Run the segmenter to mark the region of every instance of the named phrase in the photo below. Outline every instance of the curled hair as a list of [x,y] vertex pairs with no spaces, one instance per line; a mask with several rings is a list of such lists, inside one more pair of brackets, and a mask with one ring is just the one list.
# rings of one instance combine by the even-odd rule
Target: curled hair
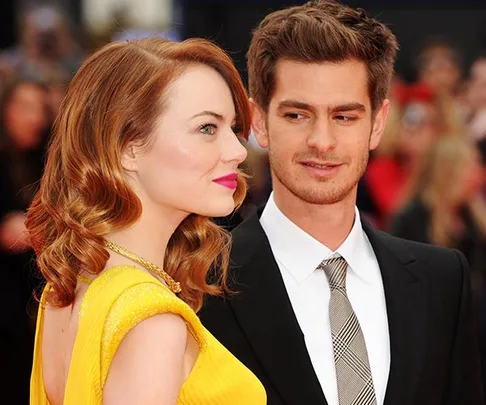
[[275,88],[275,72],[277,61],[285,59],[307,63],[315,63],[328,62],[337,63],[349,60],[357,60],[366,64],[368,73],[368,90],[373,112],[377,109],[386,97],[391,80],[398,46],[395,36],[385,25],[370,17],[361,9],[353,9],[332,0],[314,0],[302,5],[280,10],[269,14],[254,31],[252,39],[247,55],[250,96],[266,111]]
[[[167,101],[164,96],[169,85],[190,66],[201,64],[214,68],[226,81],[232,93],[241,135],[247,138],[250,128],[250,116],[247,95],[239,75],[230,59],[220,48],[206,40],[193,39],[178,43],[156,38],[127,42],[112,43],[102,48],[85,61],[71,82],[57,118],[40,189],[30,207],[26,224],[37,256],[38,266],[51,288],[48,303],[58,306],[67,306],[73,302],[78,273],[82,271],[98,274],[105,267],[109,254],[104,246],[104,235],[125,229],[136,222],[142,211],[141,202],[126,181],[121,163],[121,152],[132,142],[148,145],[155,124]],[[165,258],[165,271],[182,284],[180,297],[196,310],[200,309],[204,293],[217,294],[226,289],[226,277],[229,249],[229,234],[212,223],[212,219],[192,214],[182,222],[170,239]],[[242,202],[246,193],[246,182],[240,173],[234,198],[237,206]],[[214,283],[208,284],[208,273],[211,268],[218,272]]]

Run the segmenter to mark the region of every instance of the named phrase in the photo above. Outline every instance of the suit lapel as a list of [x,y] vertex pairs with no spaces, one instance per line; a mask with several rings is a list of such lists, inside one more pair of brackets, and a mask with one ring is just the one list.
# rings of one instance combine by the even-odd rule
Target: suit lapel
[[426,315],[426,282],[421,279],[420,269],[414,256],[404,243],[398,239],[372,228],[368,224],[362,223],[371,243],[379,264],[382,276],[385,294],[389,327],[391,359],[390,369],[384,405],[412,405],[424,355],[426,337],[425,333],[427,320]]
[[304,338],[293,311],[280,271],[272,253],[270,245],[255,213],[236,229],[233,233],[232,265],[235,277],[231,286],[233,290],[239,291],[239,294],[229,301],[242,329],[269,379],[285,404],[327,404],[306,348]]

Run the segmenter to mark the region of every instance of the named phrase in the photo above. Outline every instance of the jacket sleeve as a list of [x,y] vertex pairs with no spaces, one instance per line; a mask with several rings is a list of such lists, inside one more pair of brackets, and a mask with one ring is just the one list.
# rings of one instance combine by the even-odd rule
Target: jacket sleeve
[[460,305],[457,318],[455,336],[451,354],[451,363],[449,369],[449,383],[444,398],[444,405],[456,405],[460,404],[477,405],[484,405],[480,367],[480,357],[477,338],[477,334],[474,315],[469,274],[469,267],[463,254],[455,250],[462,275],[462,285]]

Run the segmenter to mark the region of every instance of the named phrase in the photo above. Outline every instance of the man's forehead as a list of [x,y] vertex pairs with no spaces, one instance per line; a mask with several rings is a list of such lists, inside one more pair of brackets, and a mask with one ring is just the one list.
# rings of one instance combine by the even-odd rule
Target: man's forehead
[[307,63],[295,61],[283,60],[277,63],[274,87],[271,104],[285,104],[290,101],[312,105],[317,108],[325,108],[356,103],[364,104],[368,108],[370,101],[366,67],[364,63],[352,60],[348,60],[337,63],[326,62],[312,63]]
[[329,62],[308,63],[304,62],[287,60],[282,60],[277,63],[275,70],[275,90],[277,87],[294,88],[298,88],[302,86],[307,86],[306,91],[311,90],[313,91],[323,87],[336,88],[340,86],[344,89],[347,88],[351,90],[350,86],[366,88],[368,83],[368,72],[364,63],[359,61],[349,60],[335,63]]

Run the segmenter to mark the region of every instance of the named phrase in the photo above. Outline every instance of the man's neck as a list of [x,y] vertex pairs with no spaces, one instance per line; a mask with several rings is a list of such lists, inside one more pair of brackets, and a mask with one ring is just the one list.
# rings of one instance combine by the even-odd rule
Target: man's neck
[[332,204],[311,204],[300,199],[287,190],[283,191],[275,190],[273,195],[275,203],[281,212],[290,220],[300,228],[317,240],[333,251],[339,248],[349,234],[353,226],[355,218],[355,213],[356,191],[354,191],[342,201]]

